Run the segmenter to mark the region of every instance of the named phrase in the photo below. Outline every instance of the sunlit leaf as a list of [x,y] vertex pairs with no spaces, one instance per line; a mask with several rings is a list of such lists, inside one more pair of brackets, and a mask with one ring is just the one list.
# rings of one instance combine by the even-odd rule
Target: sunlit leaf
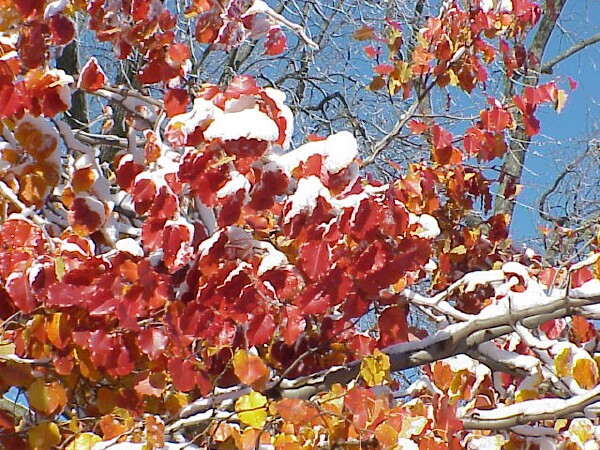
[[373,355],[364,358],[361,363],[360,374],[361,376],[369,386],[374,386],[382,384],[385,381],[389,380],[390,372],[390,363],[389,356],[381,352],[379,349],[375,349]]
[[70,442],[66,448],[66,450],[92,450],[93,446],[98,443],[102,441],[101,437],[95,434],[91,433],[83,433],[76,435],[73,441]]
[[37,450],[48,450],[53,448],[61,442],[61,438],[60,431],[57,424],[53,422],[43,422],[36,425],[29,430],[27,434],[29,444],[32,449]]
[[270,374],[269,369],[261,358],[255,355],[249,354],[245,349],[238,349],[235,353],[232,361],[235,373],[242,383],[252,386],[256,390],[260,390],[266,383]]
[[46,383],[43,379],[39,379],[30,385],[27,391],[29,403],[32,408],[41,414],[50,415],[62,409],[67,402],[66,392],[59,382]]
[[267,403],[267,398],[258,392],[253,391],[249,394],[244,395],[237,400],[235,404],[235,410],[238,414],[240,421],[249,426],[256,428],[262,428],[266,422],[267,416],[267,411],[266,407]]

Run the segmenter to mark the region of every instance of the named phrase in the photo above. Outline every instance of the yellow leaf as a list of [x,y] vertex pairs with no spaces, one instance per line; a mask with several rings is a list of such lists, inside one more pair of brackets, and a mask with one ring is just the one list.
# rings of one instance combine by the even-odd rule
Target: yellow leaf
[[91,450],[96,443],[102,442],[102,439],[98,435],[91,433],[83,433],[78,435],[77,435],[75,439],[66,447],[66,450]]
[[28,431],[28,441],[31,448],[35,450],[48,450],[58,445],[61,441],[60,431],[56,423],[52,422],[44,422],[35,426]]
[[258,392],[252,391],[250,394],[244,395],[237,400],[235,406],[235,410],[238,414],[240,421],[245,424],[255,428],[261,428],[266,424],[267,412],[266,406],[267,402],[267,398]]
[[577,437],[582,445],[594,438],[594,428],[595,428],[590,420],[585,418],[577,418],[572,420],[568,430],[571,434]]
[[385,381],[389,379],[390,365],[390,361],[388,356],[377,349],[375,349],[373,355],[364,358],[361,363],[360,374],[367,384],[370,387],[382,384]]
[[63,258],[59,256],[55,260],[55,273],[58,280],[58,281],[62,281],[62,279],[65,273],[65,263]]
[[449,69],[448,73],[449,77],[449,84],[452,86],[458,86],[460,81],[459,81],[458,77],[454,71],[455,70]]
[[555,101],[555,108],[556,112],[560,113],[564,106],[567,100],[568,96],[568,95],[564,90],[560,89],[559,89],[557,93],[557,97]]
[[582,389],[590,389],[596,386],[598,382],[598,367],[595,361],[590,358],[577,358],[573,366],[573,377]]
[[46,383],[40,379],[32,383],[27,390],[28,398],[31,407],[39,413],[46,415],[50,415],[63,408],[67,401],[66,393],[63,387],[58,382]]
[[569,376],[571,375],[572,355],[572,350],[567,347],[561,350],[556,356],[554,362],[556,372],[559,377]]
[[15,350],[16,348],[14,344],[12,342],[1,339],[0,340],[0,356],[13,355],[15,354]]
[[538,398],[539,392],[538,390],[532,389],[522,389],[517,391],[515,394],[515,402],[521,402]]
[[402,438],[410,438],[414,436],[420,436],[429,421],[426,417],[420,417],[406,416],[403,417],[402,428],[398,436]]

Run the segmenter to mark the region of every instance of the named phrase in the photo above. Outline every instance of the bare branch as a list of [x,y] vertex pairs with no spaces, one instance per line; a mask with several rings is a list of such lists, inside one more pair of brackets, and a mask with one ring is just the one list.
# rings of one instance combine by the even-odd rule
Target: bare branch
[[600,33],[597,34],[574,45],[564,52],[562,54],[558,55],[547,62],[540,67],[540,72],[543,74],[552,74],[554,66],[578,52],[600,41]]

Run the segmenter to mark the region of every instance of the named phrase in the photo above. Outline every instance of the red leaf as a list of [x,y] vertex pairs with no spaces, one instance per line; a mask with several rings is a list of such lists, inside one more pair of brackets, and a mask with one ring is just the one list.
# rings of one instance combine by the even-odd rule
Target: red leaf
[[408,329],[406,313],[404,308],[399,306],[395,306],[386,309],[380,316],[378,321],[380,334],[379,343],[382,348],[400,342],[408,342]]
[[143,214],[147,212],[152,206],[155,200],[156,193],[156,187],[153,181],[144,177],[136,182],[133,191],[134,203],[135,211],[139,214]]
[[283,320],[280,328],[280,332],[286,344],[292,345],[304,330],[306,326],[306,322],[299,308],[293,305],[286,305],[283,314]]
[[254,317],[251,321],[248,327],[247,334],[248,342],[249,346],[259,346],[265,344],[272,338],[276,328],[276,325],[271,315],[267,314],[263,314]]
[[53,43],[60,46],[65,46],[73,40],[75,33],[75,28],[73,22],[69,18],[62,14],[57,14],[52,16],[49,20],[49,27],[52,38]]
[[264,44],[265,50],[264,54],[269,55],[278,55],[284,52],[287,46],[287,40],[285,35],[279,26],[276,26],[269,29],[266,39]]
[[594,275],[590,267],[586,266],[572,272],[571,277],[571,282],[573,289],[581,286],[588,281],[594,279]]
[[147,354],[153,360],[158,358],[163,352],[169,341],[168,337],[158,328],[146,328],[138,335],[138,344],[143,353]]
[[550,320],[540,325],[540,329],[544,332],[549,339],[555,339],[560,336],[566,327],[566,323],[564,319],[560,318],[561,319],[556,319]]
[[89,92],[93,92],[103,87],[106,81],[106,75],[100,67],[95,57],[91,57],[83,67],[77,83],[78,88]]
[[153,217],[171,219],[176,215],[179,207],[179,201],[177,196],[166,186],[162,186],[151,207],[150,214]]
[[381,51],[377,49],[371,45],[364,47],[364,50],[366,54],[369,58],[374,59],[379,55],[381,54]]
[[174,224],[166,227],[163,232],[163,241],[162,245],[164,262],[168,269],[173,272],[185,266],[191,259],[193,251],[191,244],[193,236],[191,235],[190,231],[186,226]]
[[194,364],[189,359],[177,358],[170,358],[168,365],[168,371],[175,388],[184,392],[187,392],[193,389],[196,385],[196,374],[194,368]]
[[495,107],[490,110],[485,110],[480,113],[481,120],[484,128],[494,132],[500,132],[507,128],[510,122],[510,114],[506,110],[499,108]]
[[570,326],[570,331],[576,341],[581,343],[590,341],[592,338],[596,337],[596,332],[594,324],[587,319],[581,316],[573,316]]
[[389,75],[394,69],[395,68],[391,65],[387,64],[380,64],[376,66],[373,68],[374,72],[380,75]]
[[6,290],[10,296],[13,303],[24,313],[29,313],[38,306],[38,302],[35,298],[32,292],[31,286],[29,282],[29,277],[23,273],[17,273],[9,278],[6,284]]
[[99,229],[104,224],[106,217],[105,205],[94,197],[88,196],[76,197],[71,206],[68,217],[71,225],[76,233],[81,236],[88,235]]
[[190,56],[190,51],[187,45],[180,43],[176,43],[169,46],[167,52],[168,61],[172,66],[174,62],[179,68]]
[[419,135],[426,131],[428,127],[424,122],[418,121],[413,119],[409,121],[408,126],[409,130],[415,135]]
[[32,69],[42,65],[45,60],[47,47],[46,40],[46,36],[50,33],[47,24],[35,20],[27,23],[20,27],[19,48],[19,55],[24,65],[28,68]]
[[255,80],[251,76],[247,75],[239,75],[234,77],[227,88],[225,92],[226,98],[231,99],[236,99],[244,95],[254,95],[259,94],[260,90]]
[[300,264],[301,268],[311,280],[315,280],[321,277],[330,268],[331,262],[331,250],[328,243],[323,241],[311,241],[304,244],[299,250]]
[[179,88],[172,88],[168,89],[164,96],[164,105],[166,113],[169,118],[180,114],[185,113],[187,107],[189,103],[189,96],[186,90]]

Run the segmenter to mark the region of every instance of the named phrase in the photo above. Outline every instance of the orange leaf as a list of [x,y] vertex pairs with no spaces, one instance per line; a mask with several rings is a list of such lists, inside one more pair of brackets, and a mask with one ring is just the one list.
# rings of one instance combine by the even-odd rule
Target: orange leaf
[[240,349],[236,351],[233,360],[234,373],[239,378],[242,383],[252,386],[257,391],[263,388],[270,375],[270,371],[261,358],[255,355],[248,354],[246,350]]
[[44,415],[50,415],[61,410],[67,402],[67,398],[65,390],[58,382],[46,383],[43,380],[39,379],[32,383],[27,390],[30,406],[37,412]]
[[372,27],[368,26],[363,26],[355,31],[354,30],[353,36],[355,40],[362,41],[372,39],[374,36],[374,31]]

